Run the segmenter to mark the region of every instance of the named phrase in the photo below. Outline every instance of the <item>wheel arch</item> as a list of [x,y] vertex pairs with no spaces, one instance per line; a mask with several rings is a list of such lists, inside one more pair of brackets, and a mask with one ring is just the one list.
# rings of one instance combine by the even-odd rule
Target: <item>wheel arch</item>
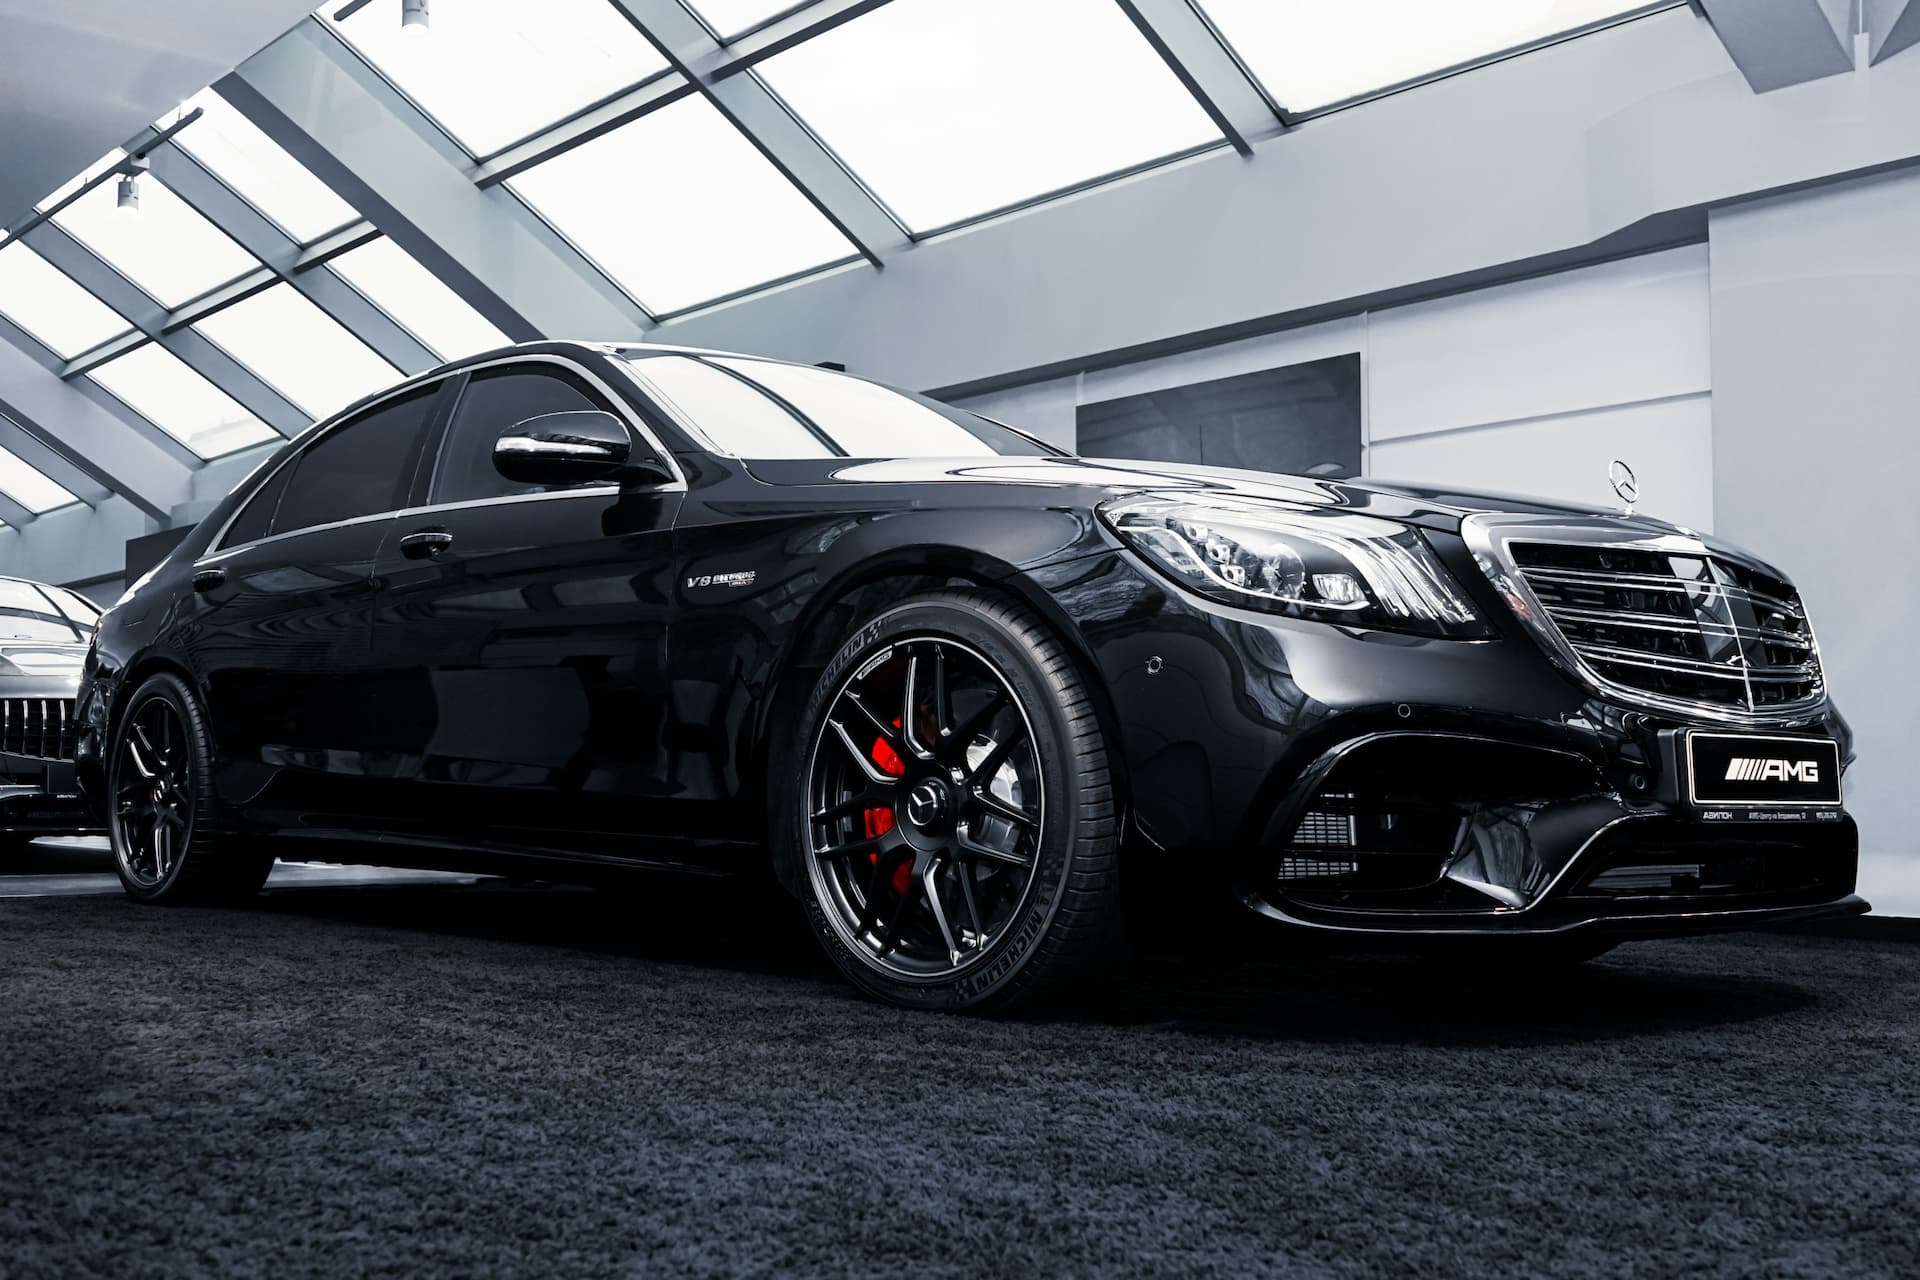
[[1126,781],[1122,754],[1117,750],[1116,713],[1090,648],[1064,609],[1020,568],[964,548],[945,546],[901,549],[850,568],[814,595],[791,629],[792,640],[781,648],[769,680],[772,696],[764,701],[751,750],[760,814],[772,837],[768,842],[775,875],[791,893],[805,890],[804,873],[786,839],[771,828],[777,813],[773,789],[778,781],[770,765],[781,743],[792,733],[820,674],[860,621],[912,596],[941,590],[970,589],[1010,601],[1034,612],[1065,647],[1092,699],[1102,734],[1114,748],[1108,753],[1117,795],[1125,814]]
[[105,749],[109,750],[131,694],[151,676],[164,672],[179,677],[206,706],[206,691],[203,682],[191,663],[185,656],[167,646],[153,645],[136,653],[121,669],[114,696],[108,706]]

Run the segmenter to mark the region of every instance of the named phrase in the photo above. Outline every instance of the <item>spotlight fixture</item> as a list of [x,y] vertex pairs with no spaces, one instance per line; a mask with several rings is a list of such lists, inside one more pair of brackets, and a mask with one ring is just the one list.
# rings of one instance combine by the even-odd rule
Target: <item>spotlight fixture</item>
[[402,0],[402,31],[416,31],[423,34],[429,29],[428,0]]
[[139,177],[150,169],[150,161],[144,156],[131,158],[123,165],[117,185],[117,208],[138,211],[140,202]]

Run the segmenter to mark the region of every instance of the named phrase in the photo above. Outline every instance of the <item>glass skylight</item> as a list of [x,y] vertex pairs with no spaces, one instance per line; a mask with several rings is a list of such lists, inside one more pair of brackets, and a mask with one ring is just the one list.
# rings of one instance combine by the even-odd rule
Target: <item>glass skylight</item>
[[662,70],[668,65],[658,52],[607,0],[459,0],[434,7],[429,32],[402,28],[397,3],[367,4],[344,22],[328,24],[476,156],[486,156]]
[[276,434],[256,417],[165,348],[150,342],[95,368],[86,375],[201,457],[211,458],[275,438]]
[[509,338],[436,276],[384,236],[329,260],[332,268],[381,309],[442,358],[449,360],[511,343]]
[[15,241],[0,249],[0,311],[61,357],[70,359],[131,329],[130,322],[45,260],[26,243]]
[[850,256],[854,247],[705,99],[693,96],[651,113],[604,136],[540,164],[508,183],[584,252],[656,314],[677,310]]
[[730,39],[758,26],[794,8],[801,0],[692,0],[691,8],[724,40]]
[[210,88],[181,105],[181,114],[200,108],[204,114],[174,137],[177,144],[289,234],[295,240],[304,244],[358,218],[357,212],[325,184]]
[[174,309],[200,295],[229,282],[260,264],[245,249],[174,194],[151,172],[138,179],[140,202],[138,209],[117,208],[117,180],[107,179],[53,217],[54,223],[78,239],[168,309]]
[[1200,5],[1281,107],[1301,113],[1486,57],[1648,6],[1612,0],[1476,0],[1469,4],[1446,4],[1428,0],[1202,0]]
[[0,492],[35,514],[40,514],[79,502],[76,496],[5,448],[0,446]]
[[323,418],[358,398],[400,380],[398,371],[291,285],[282,282],[200,320],[194,327],[315,419]]
[[1220,139],[1209,118],[1112,0],[897,0],[761,64],[760,74],[910,228],[922,232]]

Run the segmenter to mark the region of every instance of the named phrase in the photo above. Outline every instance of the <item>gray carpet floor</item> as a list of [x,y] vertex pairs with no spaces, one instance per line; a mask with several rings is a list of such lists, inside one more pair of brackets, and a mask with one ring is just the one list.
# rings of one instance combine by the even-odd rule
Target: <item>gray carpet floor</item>
[[1920,946],[1773,934],[1636,945],[1575,974],[1531,982],[1494,968],[1360,956],[1144,960],[1119,988],[1071,1018],[1007,1023],[901,1013],[861,1001],[833,978],[786,913],[707,888],[645,895],[483,887],[288,891],[234,912],[142,909],[110,897],[0,902],[0,1276],[850,1275],[1913,1276],[1920,1273]]

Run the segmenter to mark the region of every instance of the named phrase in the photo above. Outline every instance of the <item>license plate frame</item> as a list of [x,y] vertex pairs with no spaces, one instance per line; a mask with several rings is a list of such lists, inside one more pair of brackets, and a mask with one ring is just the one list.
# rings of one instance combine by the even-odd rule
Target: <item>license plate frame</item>
[[[1836,810],[1842,807],[1840,744],[1830,738],[1689,730],[1684,737],[1683,754],[1688,800],[1697,809],[1809,809]],[[1784,776],[1786,771],[1813,765],[1817,773],[1816,781]],[[1706,766],[1708,795],[1702,795],[1703,754]],[[1754,776],[1747,778],[1733,776],[1752,765]],[[1801,788],[1796,794],[1782,791],[1788,787]]]

